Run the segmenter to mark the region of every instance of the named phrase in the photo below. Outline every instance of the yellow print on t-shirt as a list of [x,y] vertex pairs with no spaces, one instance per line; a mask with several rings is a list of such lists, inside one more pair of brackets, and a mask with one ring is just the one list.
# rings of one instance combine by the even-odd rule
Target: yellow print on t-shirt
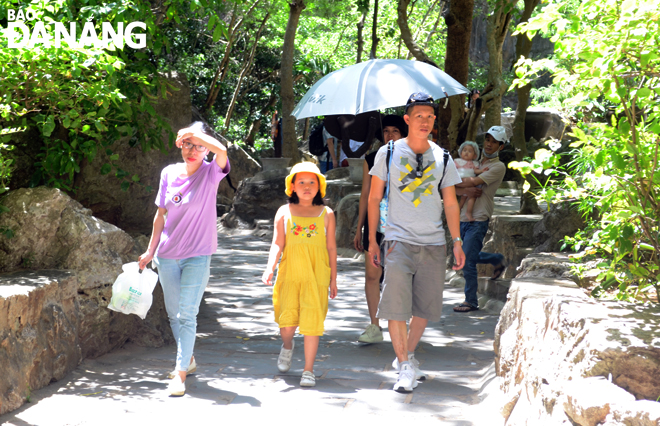
[[[400,157],[400,164],[405,168],[407,172],[400,172],[399,181],[402,183],[398,187],[402,193],[412,193],[412,201],[416,208],[422,202],[421,195],[428,196],[433,194],[433,189],[434,185],[432,184],[436,179],[432,172],[436,167],[435,160],[430,160],[425,163],[422,161],[421,167],[413,167],[409,162],[407,157]],[[422,173],[422,177],[417,177],[418,168],[421,168]]]

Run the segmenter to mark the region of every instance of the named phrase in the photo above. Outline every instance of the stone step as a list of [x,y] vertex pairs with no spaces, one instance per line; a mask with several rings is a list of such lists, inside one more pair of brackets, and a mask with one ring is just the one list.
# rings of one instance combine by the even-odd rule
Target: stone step
[[517,196],[517,197],[521,196],[522,192],[521,190],[517,189],[505,188],[499,187],[496,191],[495,195],[496,197]]
[[504,181],[500,184],[499,188],[508,189],[516,189],[516,190],[520,189],[520,186],[518,182],[516,181]]
[[273,222],[272,220],[260,219],[254,221],[255,227],[255,229],[260,230],[268,230],[272,231],[274,229]]
[[478,277],[478,293],[488,296],[491,299],[495,299],[504,302],[506,302],[509,289],[511,284],[511,280],[505,279],[491,280],[490,277]]
[[514,181],[503,181],[498,188],[495,194],[496,197],[500,197],[513,196],[517,197],[521,196],[522,192],[521,188],[518,182]]

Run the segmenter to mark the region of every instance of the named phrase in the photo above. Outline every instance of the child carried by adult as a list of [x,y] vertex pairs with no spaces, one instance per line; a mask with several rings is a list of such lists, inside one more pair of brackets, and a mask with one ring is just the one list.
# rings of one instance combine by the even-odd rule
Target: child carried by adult
[[[455,159],[454,161],[460,177],[463,179],[477,176],[488,170],[488,167],[480,168],[478,160],[480,152],[477,144],[472,141],[465,141],[460,146],[458,150],[459,158]],[[460,200],[459,208],[462,209],[466,202],[467,202],[466,214],[469,221],[474,221],[472,214],[476,198],[463,195]]]
[[273,292],[273,300],[275,319],[279,326],[283,343],[277,363],[280,373],[290,370],[295,342],[293,338],[297,327],[304,338],[305,367],[299,385],[310,387],[316,385],[313,369],[320,338],[324,331],[324,323],[328,307],[328,296],[334,299],[337,294],[337,253],[335,237],[335,219],[333,211],[323,204],[326,187],[325,177],[313,163],[304,162],[294,165],[286,179],[286,193],[289,197],[289,203],[279,208],[274,221],[274,234],[267,265],[262,277],[263,284],[271,286],[276,265],[282,256]]

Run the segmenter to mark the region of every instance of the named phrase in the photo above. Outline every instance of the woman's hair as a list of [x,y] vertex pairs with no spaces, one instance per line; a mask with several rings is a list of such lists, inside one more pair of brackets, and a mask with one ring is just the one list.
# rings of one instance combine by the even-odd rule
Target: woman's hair
[[386,115],[382,120],[382,124],[383,130],[385,127],[392,126],[398,128],[402,136],[403,137],[407,137],[408,133],[408,127],[403,117],[396,115]]
[[201,121],[198,121],[194,122],[190,125],[187,127],[197,131],[198,131],[210,136],[214,137],[214,136],[212,131],[207,124]]
[[[320,189],[319,189],[316,194],[312,201],[312,205],[318,206],[325,205],[324,201],[321,195]],[[292,195],[288,198],[288,202],[291,204],[298,204],[299,202],[299,198],[295,191],[292,191]],[[292,181],[292,186],[295,181],[297,174],[293,176]],[[318,182],[318,176],[317,178],[317,184]]]

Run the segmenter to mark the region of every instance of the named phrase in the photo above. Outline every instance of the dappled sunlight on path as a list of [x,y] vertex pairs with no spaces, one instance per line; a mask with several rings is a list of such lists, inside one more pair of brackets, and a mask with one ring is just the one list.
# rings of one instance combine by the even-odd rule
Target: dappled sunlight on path
[[374,419],[380,424],[398,424],[403,419],[422,424],[470,425],[470,406],[478,402],[477,396],[485,372],[493,361],[493,335],[497,317],[480,311],[467,314],[454,313],[451,308],[463,300],[462,289],[445,289],[445,305],[441,321],[430,325],[416,352],[421,368],[430,376],[412,394],[400,394],[391,390],[396,378],[391,365],[394,355],[387,332],[383,344],[360,345],[355,340],[369,323],[363,289],[364,283],[363,262],[340,258],[338,264],[338,298],[330,301],[325,335],[321,338],[315,369],[317,384],[316,388],[303,389],[299,385],[304,360],[302,336],[297,336],[292,369],[283,375],[277,371],[276,362],[281,343],[272,310],[271,289],[260,282],[271,242],[248,236],[220,236],[218,253],[212,258],[211,279],[200,308],[195,355],[199,369],[186,380],[187,391],[185,397],[173,398],[166,394],[166,375],[173,367],[175,346],[156,349],[138,347],[132,344],[97,359],[88,359],[64,379],[32,394],[30,403],[0,419],[0,423],[18,425],[129,425],[147,422],[165,424],[188,423],[193,419],[209,419],[195,423],[210,424],[239,415],[253,423],[259,419],[272,422],[274,416],[289,415],[295,407],[295,417],[308,413],[322,424],[331,418],[334,423],[346,419],[351,425]]

